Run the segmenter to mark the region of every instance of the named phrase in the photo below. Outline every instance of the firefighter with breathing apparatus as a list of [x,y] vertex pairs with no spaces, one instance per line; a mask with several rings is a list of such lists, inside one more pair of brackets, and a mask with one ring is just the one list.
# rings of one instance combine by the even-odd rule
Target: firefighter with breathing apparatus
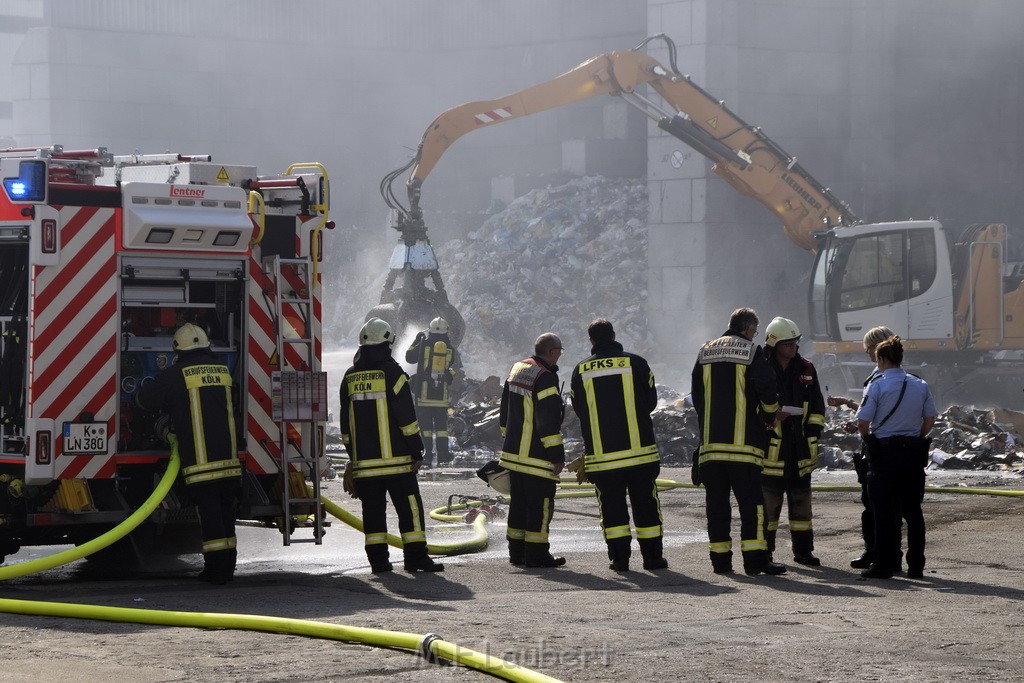
[[437,447],[437,466],[443,466],[451,463],[452,457],[450,453],[448,439],[448,413],[451,400],[451,388],[461,363],[458,354],[449,337],[449,325],[443,317],[436,317],[430,322],[428,331],[420,331],[406,352],[405,361],[416,364],[416,369],[412,377],[411,382],[417,417],[424,442],[424,462],[429,465],[433,458],[435,438]]

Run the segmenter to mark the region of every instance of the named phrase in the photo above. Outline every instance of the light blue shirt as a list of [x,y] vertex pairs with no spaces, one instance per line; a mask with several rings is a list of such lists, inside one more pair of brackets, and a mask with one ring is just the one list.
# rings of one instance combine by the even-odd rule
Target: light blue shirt
[[[901,368],[888,368],[865,388],[864,400],[857,413],[857,419],[869,422],[871,431],[880,439],[895,436],[920,436],[923,418],[936,416],[937,412],[933,398],[927,383],[919,378],[908,374]],[[897,403],[905,379],[907,380],[905,393],[896,410],[879,429],[878,424],[886,417]]]

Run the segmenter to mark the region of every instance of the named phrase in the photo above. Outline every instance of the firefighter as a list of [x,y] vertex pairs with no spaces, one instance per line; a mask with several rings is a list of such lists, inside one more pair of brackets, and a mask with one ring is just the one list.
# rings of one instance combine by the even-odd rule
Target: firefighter
[[237,457],[237,435],[230,370],[211,352],[209,339],[203,328],[187,322],[175,332],[172,342],[177,355],[173,365],[142,386],[135,398],[137,405],[145,410],[168,413],[177,441],[182,467],[181,471],[191,497],[196,503],[201,525],[204,568],[197,578],[221,586],[233,578],[237,556],[235,525],[242,464]]
[[651,414],[657,406],[657,394],[653,372],[644,358],[624,351],[622,344],[616,341],[612,323],[606,319],[596,319],[587,327],[593,354],[575,366],[570,385],[572,406],[581,423],[584,446],[584,477],[596,486],[601,522],[612,570],[628,572],[632,537],[627,495],[632,503],[636,532],[645,570],[667,569],[668,564],[663,555],[662,515],[655,481],[660,471],[660,455],[656,442]]
[[776,316],[766,328],[765,354],[775,376],[778,395],[782,407],[764,462],[762,484],[767,520],[767,538],[769,559],[774,552],[784,496],[788,504],[788,520],[795,563],[810,566],[820,566],[821,562],[814,554],[811,490],[811,473],[817,466],[818,442],[825,420],[825,406],[816,370],[811,362],[799,354],[800,330],[792,320]]
[[696,471],[705,488],[710,557],[714,572],[719,574],[732,573],[732,556],[730,491],[735,495],[741,518],[741,548],[745,572],[749,575],[786,573],[785,566],[773,562],[768,558],[761,477],[762,462],[768,443],[768,424],[773,424],[779,407],[774,378],[761,349],[755,342],[759,321],[754,309],[740,308],[732,313],[728,329],[722,337],[708,342],[700,349],[692,374],[691,391],[700,433]]
[[359,347],[352,367],[346,371],[340,386],[340,418],[342,438],[351,460],[354,495],[361,500],[365,539],[365,549],[373,574],[392,571],[387,540],[387,496],[391,497],[396,509],[403,543],[404,569],[409,572],[443,572],[443,564],[432,561],[427,552],[424,512],[416,475],[422,464],[423,443],[420,434],[407,375],[392,357],[393,332],[389,324],[378,318],[370,318],[359,331]]
[[503,390],[499,416],[499,424],[504,440],[499,464],[510,471],[510,486],[511,500],[508,513],[507,536],[510,561],[513,565],[531,567],[558,567],[565,564],[565,558],[551,556],[548,529],[553,513],[556,485],[564,465],[564,446],[560,430],[564,414],[564,405],[560,393],[557,362],[563,350],[559,337],[552,333],[544,333],[535,340],[535,355],[515,363],[509,371]]
[[437,463],[439,467],[452,463],[448,441],[448,413],[450,402],[450,389],[460,365],[459,356],[448,335],[449,325],[443,317],[436,317],[430,322],[428,330],[419,332],[406,352],[405,361],[416,364],[416,370],[411,379],[412,391],[416,407],[416,412],[425,446],[424,461],[428,466],[433,459],[435,437],[437,445]]

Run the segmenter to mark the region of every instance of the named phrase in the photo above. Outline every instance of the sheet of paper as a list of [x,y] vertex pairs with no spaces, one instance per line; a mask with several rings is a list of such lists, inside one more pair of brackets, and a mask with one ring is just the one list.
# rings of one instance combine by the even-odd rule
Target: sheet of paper
[[784,405],[779,409],[783,412],[790,415],[803,415],[803,408],[796,406],[788,406]]

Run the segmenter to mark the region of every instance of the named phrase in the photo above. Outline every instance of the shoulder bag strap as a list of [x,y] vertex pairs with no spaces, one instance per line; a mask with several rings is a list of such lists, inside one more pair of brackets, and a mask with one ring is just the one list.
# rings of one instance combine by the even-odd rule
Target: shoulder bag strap
[[900,404],[905,393],[907,382],[906,376],[902,385],[900,394],[896,403],[886,416],[879,423],[875,428],[875,432],[893,415]]

